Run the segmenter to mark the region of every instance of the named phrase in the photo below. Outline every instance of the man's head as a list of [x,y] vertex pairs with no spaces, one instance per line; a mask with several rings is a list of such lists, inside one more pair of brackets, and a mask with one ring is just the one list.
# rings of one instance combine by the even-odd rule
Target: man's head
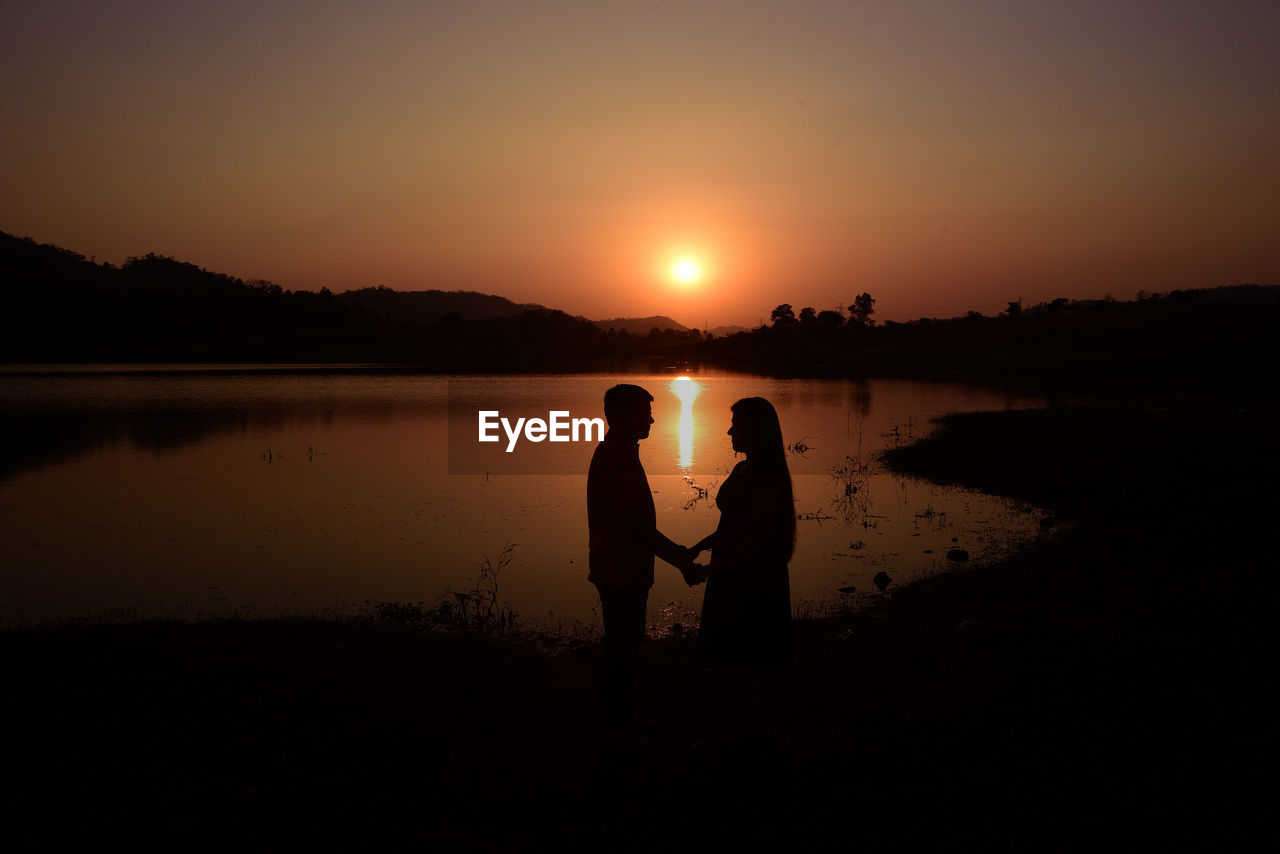
[[638,441],[648,436],[653,422],[651,403],[654,397],[642,387],[629,384],[619,384],[609,389],[604,396],[605,417],[611,431],[615,431],[628,438]]

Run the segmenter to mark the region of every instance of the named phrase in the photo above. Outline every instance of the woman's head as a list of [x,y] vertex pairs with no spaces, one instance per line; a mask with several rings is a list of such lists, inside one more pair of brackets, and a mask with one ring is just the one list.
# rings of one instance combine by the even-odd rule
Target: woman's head
[[732,439],[733,449],[737,452],[779,460],[785,465],[785,451],[780,424],[776,411],[770,402],[760,396],[741,399],[731,406],[732,420],[728,434]]
[[729,433],[732,439],[734,451],[748,454],[751,468],[769,487],[769,492],[773,497],[770,503],[776,510],[778,545],[789,560],[794,551],[796,535],[796,519],[792,486],[779,419],[773,405],[763,398],[753,397],[739,400],[731,407],[732,421]]

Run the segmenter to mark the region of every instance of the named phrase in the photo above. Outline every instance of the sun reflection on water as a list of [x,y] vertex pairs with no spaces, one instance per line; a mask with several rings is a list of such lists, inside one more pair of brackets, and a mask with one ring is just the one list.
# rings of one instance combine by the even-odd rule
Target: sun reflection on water
[[680,376],[668,382],[668,388],[680,401],[681,406],[678,422],[678,437],[679,443],[677,465],[681,468],[687,470],[693,465],[693,440],[694,436],[693,417],[693,404],[702,390],[702,385],[687,376]]

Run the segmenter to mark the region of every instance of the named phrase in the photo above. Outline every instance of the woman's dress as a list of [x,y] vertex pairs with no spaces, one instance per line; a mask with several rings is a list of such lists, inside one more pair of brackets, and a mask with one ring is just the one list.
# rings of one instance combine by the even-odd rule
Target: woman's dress
[[784,514],[795,513],[777,476],[753,469],[748,461],[740,462],[721,486],[715,501],[721,514],[714,541],[698,640],[698,655],[703,664],[719,666],[754,666],[786,664],[792,659],[791,609],[788,564],[791,548],[790,535]]

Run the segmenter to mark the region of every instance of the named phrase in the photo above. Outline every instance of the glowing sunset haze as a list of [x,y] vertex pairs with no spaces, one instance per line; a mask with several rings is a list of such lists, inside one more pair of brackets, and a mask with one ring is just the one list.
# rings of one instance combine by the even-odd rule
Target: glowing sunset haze
[[291,289],[472,289],[596,318],[666,314],[689,326],[756,323],[780,302],[831,309],[869,290],[883,320],[997,311],[1020,296],[1025,302],[1280,280],[1280,110],[1276,109],[1280,4],[1261,2],[1088,3],[811,2],[131,3],[7,3],[0,7],[0,113],[0,228],[112,262],[153,251],[247,279],[267,278]]

